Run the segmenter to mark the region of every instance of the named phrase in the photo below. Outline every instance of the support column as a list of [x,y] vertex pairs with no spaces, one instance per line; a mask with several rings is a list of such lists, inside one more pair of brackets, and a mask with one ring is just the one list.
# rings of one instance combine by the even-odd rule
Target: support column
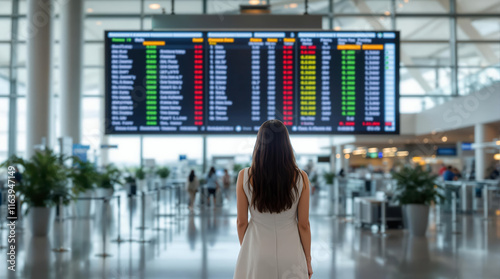
[[81,143],[81,108],[82,74],[83,57],[82,53],[83,49],[83,0],[66,1],[61,7],[61,11],[60,15],[61,21],[61,62],[60,60],[61,72],[60,110],[61,136],[67,136],[72,138],[74,143]]
[[474,150],[475,154],[475,176],[476,180],[484,180],[487,174],[486,171],[488,167],[489,167],[493,160],[493,154],[487,154],[483,143],[492,141],[495,138],[496,132],[494,128],[485,124],[476,124],[474,130],[474,140],[475,146]]
[[49,143],[51,142],[50,125],[51,113],[51,48],[52,38],[51,34],[52,20],[52,0],[28,0],[27,17],[27,24],[28,28],[27,37],[27,126],[26,157],[31,157],[34,153],[35,145],[40,144],[44,138]]
[[343,146],[341,145],[337,145],[335,148],[335,167],[335,173],[338,174],[342,168],[343,170],[344,168],[344,172],[347,173],[347,171],[344,166],[344,161]]

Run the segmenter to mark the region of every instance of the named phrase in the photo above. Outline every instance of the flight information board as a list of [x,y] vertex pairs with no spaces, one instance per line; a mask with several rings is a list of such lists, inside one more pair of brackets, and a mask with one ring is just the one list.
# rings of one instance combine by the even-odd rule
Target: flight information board
[[281,119],[291,133],[302,134],[399,134],[399,32],[296,31],[234,31],[166,32],[106,31],[105,35],[106,115],[106,134],[166,134],[170,133],[187,134],[255,134],[263,122],[269,119]]

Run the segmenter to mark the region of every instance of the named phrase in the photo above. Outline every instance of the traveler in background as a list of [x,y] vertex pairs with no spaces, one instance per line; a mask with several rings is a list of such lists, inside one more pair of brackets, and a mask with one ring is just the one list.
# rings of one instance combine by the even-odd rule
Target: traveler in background
[[458,179],[453,171],[453,170],[452,166],[448,166],[446,171],[445,172],[444,171],[442,176],[444,181],[453,181]]
[[452,171],[454,174],[456,179],[454,180],[458,180],[462,178],[462,174],[461,173],[457,168],[453,167],[452,166]]
[[214,167],[211,167],[211,168],[207,176],[206,183],[206,187],[208,191],[208,195],[207,197],[208,199],[207,206],[210,206],[210,196],[213,196],[214,207],[215,209],[216,203],[216,192],[219,188],[219,184],[218,184],[216,172]]
[[[309,220],[309,182],[307,174],[298,168],[295,159],[287,128],[280,120],[270,120],[263,123],[259,130],[253,153],[252,166],[240,171],[237,182],[237,225],[238,235],[241,247],[235,270],[234,279],[278,279],[287,278],[310,279],[313,273],[311,265],[311,236]],[[248,211],[252,217],[248,221]]]
[[191,171],[188,177],[186,185],[186,189],[188,193],[190,198],[189,204],[189,208],[192,212],[193,208],[197,190],[198,192],[199,185],[199,181],[195,174],[194,170],[191,170]]
[[441,164],[441,168],[440,168],[438,173],[441,177],[447,169],[447,167],[443,164]]
[[229,196],[231,181],[231,177],[229,174],[227,169],[224,169],[223,184],[223,193],[227,200],[229,201]]

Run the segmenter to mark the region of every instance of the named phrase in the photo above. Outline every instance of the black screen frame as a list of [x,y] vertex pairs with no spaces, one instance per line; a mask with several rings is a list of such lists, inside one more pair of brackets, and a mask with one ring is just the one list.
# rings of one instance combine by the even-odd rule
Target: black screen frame
[[276,29],[268,30],[264,29],[260,30],[255,29],[249,30],[244,29],[240,30],[222,29],[213,30],[207,29],[198,29],[194,30],[153,30],[149,31],[145,30],[104,30],[104,68],[105,80],[104,99],[105,103],[104,118],[104,134],[116,136],[147,135],[183,135],[187,136],[191,135],[244,135],[256,135],[256,131],[247,132],[207,131],[189,132],[177,131],[173,132],[167,131],[155,132],[133,131],[123,131],[118,132],[111,129],[111,92],[109,92],[110,84],[110,59],[109,55],[110,41],[108,37],[108,33],[113,32],[131,32],[135,33],[148,32],[219,32],[316,32],[355,33],[362,33],[371,32],[380,33],[390,32],[395,34],[394,42],[396,46],[395,63],[396,68],[395,77],[395,81],[396,85],[395,90],[395,111],[396,126],[394,132],[373,132],[363,131],[345,132],[331,131],[333,132],[294,131],[288,129],[290,135],[311,135],[315,136],[348,135],[371,135],[375,136],[400,135],[401,118],[400,111],[400,31],[386,30],[353,31],[345,30],[339,31],[318,29],[314,30],[308,29],[304,30]]

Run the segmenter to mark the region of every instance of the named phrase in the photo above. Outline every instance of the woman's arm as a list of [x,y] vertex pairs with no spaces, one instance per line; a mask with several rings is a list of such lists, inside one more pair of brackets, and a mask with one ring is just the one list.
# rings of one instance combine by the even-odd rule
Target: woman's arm
[[307,174],[302,170],[303,186],[301,195],[298,206],[298,228],[301,241],[307,262],[309,276],[310,278],[312,274],[311,261],[311,235],[309,219],[309,199],[310,195],[309,186],[309,180]]
[[241,245],[248,226],[248,201],[243,188],[244,173],[245,169],[239,172],[237,183],[237,226],[239,241]]

